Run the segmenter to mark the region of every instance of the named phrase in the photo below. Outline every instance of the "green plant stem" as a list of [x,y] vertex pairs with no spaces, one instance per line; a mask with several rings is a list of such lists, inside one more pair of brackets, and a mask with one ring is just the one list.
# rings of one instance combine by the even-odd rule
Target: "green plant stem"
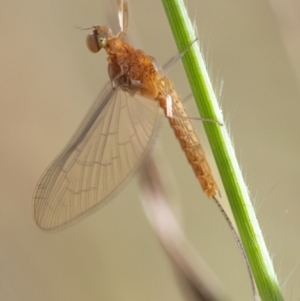
[[[253,207],[251,203],[249,194],[241,173],[235,154],[234,150],[225,126],[220,126],[211,122],[205,122],[204,127],[216,162],[231,208],[243,243],[255,280],[262,301],[279,300],[283,300],[276,275],[259,226]],[[200,51],[198,43],[194,43],[192,47],[185,54],[182,59],[185,70],[201,117],[217,120],[223,122],[222,112],[218,105],[206,67]],[[162,0],[179,52],[181,52],[196,38],[194,32],[193,27],[188,16],[183,0]]]

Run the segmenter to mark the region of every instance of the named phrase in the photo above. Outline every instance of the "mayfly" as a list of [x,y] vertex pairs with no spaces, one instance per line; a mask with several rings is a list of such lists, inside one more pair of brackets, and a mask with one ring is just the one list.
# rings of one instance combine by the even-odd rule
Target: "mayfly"
[[256,300],[257,294],[252,274],[246,254],[236,231],[229,218],[216,197],[218,189],[203,149],[181,101],[170,80],[166,77],[154,58],[148,55],[144,51],[134,48],[125,41],[128,24],[128,3],[123,0],[119,17],[121,30],[116,37],[107,26],[92,26],[93,31],[87,38],[87,46],[91,52],[96,53],[103,48],[108,54],[108,70],[110,81],[100,94],[75,134],[60,154],[48,168],[42,176],[37,185],[33,199],[33,217],[40,228],[48,230],[57,228],[70,222],[79,217],[105,200],[117,189],[139,164],[147,152],[153,136],[153,131],[156,124],[159,108],[161,107],[169,121],[204,192],[209,198],[214,200],[223,214],[231,229],[246,261],[254,295]]
[[77,218],[106,199],[117,189],[139,164],[151,143],[160,106],[169,121],[203,190],[208,197],[214,199],[218,189],[202,147],[180,99],[171,82],[164,74],[153,57],[141,50],[136,49],[125,41],[128,23],[128,3],[123,1],[121,29],[117,36],[113,35],[111,30],[106,26],[92,26],[93,31],[87,38],[87,45],[90,51],[95,53],[103,49],[108,53],[108,70],[110,81],[103,90],[73,137],[67,145],[45,172],[37,184],[33,200],[33,216],[39,227],[43,229],[53,229],[61,226]]

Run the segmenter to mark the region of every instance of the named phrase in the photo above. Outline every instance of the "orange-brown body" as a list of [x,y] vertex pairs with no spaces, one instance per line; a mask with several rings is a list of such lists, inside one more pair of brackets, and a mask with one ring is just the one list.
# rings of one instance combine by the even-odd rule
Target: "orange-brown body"
[[[198,179],[203,190],[209,198],[214,198],[218,190],[217,184],[214,179],[203,149],[183,105],[170,80],[160,72],[155,65],[155,60],[150,56],[141,50],[136,49],[124,41],[122,33],[116,37],[112,35],[108,27],[95,27],[99,35],[106,32],[107,40],[104,48],[108,55],[108,60],[109,64],[108,69],[113,86],[120,86],[132,94],[138,93],[147,98],[158,101],[170,123],[181,146]],[[167,96],[170,95],[172,100],[172,114],[169,114],[167,108]]]

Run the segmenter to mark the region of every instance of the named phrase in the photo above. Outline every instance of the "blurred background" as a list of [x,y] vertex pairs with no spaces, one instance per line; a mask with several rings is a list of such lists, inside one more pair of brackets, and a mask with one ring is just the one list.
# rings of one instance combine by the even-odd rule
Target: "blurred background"
[[[93,214],[67,228],[52,232],[41,231],[35,224],[31,215],[31,200],[36,183],[48,165],[65,145],[89,108],[97,94],[108,80],[106,56],[103,51],[96,55],[90,53],[84,44],[87,32],[78,30],[74,26],[89,27],[95,24],[105,25],[113,23],[108,14],[109,1],[100,0],[2,1],[0,13],[0,108],[0,168],[0,299],[5,301],[22,300],[73,300],[123,300],[184,300],[173,276],[171,266],[144,214],[140,199],[138,174],[105,206]],[[188,0],[187,5],[191,19],[197,24],[200,43],[217,93],[223,85],[220,101],[246,181],[252,196],[253,203],[286,300],[300,300],[299,236],[300,218],[299,182],[300,176],[300,6],[297,0],[244,1],[218,1]],[[230,231],[214,203],[208,200],[202,192],[166,120],[162,119],[160,130],[153,153],[167,184],[168,197],[180,204],[182,221],[185,233],[198,252],[222,282],[232,300],[253,300],[244,261]],[[130,0],[129,5],[129,33],[134,44],[156,58],[162,64],[178,53],[160,0]],[[180,61],[169,74],[181,96],[191,93]],[[195,125],[211,161],[214,165],[200,121]],[[191,116],[198,116],[192,100],[186,103]],[[225,207],[226,200],[223,192],[223,202]]]

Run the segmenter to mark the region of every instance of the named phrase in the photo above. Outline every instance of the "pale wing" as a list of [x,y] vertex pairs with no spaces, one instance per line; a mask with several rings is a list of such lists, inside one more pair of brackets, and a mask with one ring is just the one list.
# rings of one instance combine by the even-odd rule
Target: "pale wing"
[[107,198],[112,192],[116,190],[119,186],[138,164],[146,149],[153,135],[153,130],[157,119],[159,107],[157,101],[147,99],[138,95],[132,96],[122,89],[112,90],[109,83],[98,98],[74,136],[61,153],[48,168],[40,179],[35,191],[33,202],[33,215],[38,225],[44,229],[53,229],[72,221]]

